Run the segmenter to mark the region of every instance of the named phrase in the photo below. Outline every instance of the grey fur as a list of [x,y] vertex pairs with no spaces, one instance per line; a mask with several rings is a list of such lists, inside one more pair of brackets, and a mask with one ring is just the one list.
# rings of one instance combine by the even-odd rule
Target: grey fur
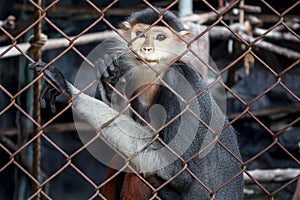
[[[177,196],[172,198],[191,200],[205,200],[211,198],[211,193],[204,187],[208,187],[210,191],[216,191],[215,198],[219,200],[238,200],[243,199],[243,179],[241,171],[241,164],[220,145],[218,141],[227,147],[236,157],[240,158],[235,130],[230,125],[217,136],[210,132],[194,115],[196,115],[215,132],[227,125],[228,121],[212,97],[209,91],[204,92],[187,105],[162,83],[152,105],[158,104],[157,109],[164,108],[164,112],[159,113],[159,115],[148,113],[150,107],[145,107],[137,100],[130,102],[119,97],[103,85],[101,87],[102,98],[104,90],[112,96],[103,98],[106,102],[115,101],[115,106],[109,106],[105,103],[82,93],[73,100],[73,107],[118,150],[128,157],[134,156],[131,161],[139,171],[146,176],[154,174],[166,181],[171,178],[181,170],[188,167],[170,183],[172,189]],[[185,101],[189,100],[206,88],[206,84],[198,73],[184,63],[175,63],[160,75],[165,83],[179,94]],[[140,76],[148,76],[149,71],[140,73],[140,69],[133,60],[134,54],[130,52],[118,60],[120,71],[119,78],[120,87],[114,82],[115,86],[130,100],[132,93],[128,91]],[[159,132],[160,138],[166,143],[184,160],[192,159],[185,163],[179,159],[161,143],[156,141],[145,149],[145,145],[155,137],[155,132],[148,127],[136,116],[131,111],[119,116],[118,112],[129,104],[146,120],[156,128],[160,128],[166,120],[167,123],[184,110],[188,110]],[[43,72],[62,92],[67,99],[78,94],[79,90],[61,76],[54,67],[50,67]],[[112,52],[108,52],[109,55],[114,54],[119,55],[127,47],[127,43],[118,37],[110,42]],[[41,70],[45,63],[37,63],[32,66],[36,71]],[[235,176],[238,176],[219,190],[218,188]],[[159,121],[150,119],[154,117],[160,117]],[[114,118],[116,119],[110,123],[106,123]],[[181,24],[177,20],[174,24]],[[171,14],[172,20],[176,20]],[[102,127],[105,123],[108,126]],[[132,15],[130,20],[134,20]],[[135,73],[136,69],[139,73]]]

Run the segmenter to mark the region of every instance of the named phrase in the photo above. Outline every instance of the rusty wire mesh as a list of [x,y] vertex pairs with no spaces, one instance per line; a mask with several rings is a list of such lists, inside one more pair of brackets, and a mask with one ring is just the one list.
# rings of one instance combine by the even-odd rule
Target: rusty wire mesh
[[[28,179],[30,183],[36,185],[37,191],[33,191],[28,195],[28,199],[33,199],[40,195],[46,199],[52,199],[51,195],[47,192],[47,186],[52,180],[56,178],[69,167],[85,180],[85,183],[90,185],[95,191],[88,197],[91,199],[98,198],[107,199],[101,192],[104,186],[121,172],[120,170],[109,179],[100,182],[92,179],[89,175],[84,172],[78,164],[74,164],[74,159],[90,144],[102,135],[97,134],[92,138],[90,142],[84,145],[72,152],[68,152],[56,141],[51,138],[51,133],[45,130],[72,107],[71,101],[66,107],[62,108],[48,119],[40,123],[33,119],[32,114],[19,104],[19,98],[29,90],[37,80],[44,78],[42,72],[39,76],[21,88],[16,92],[11,92],[6,88],[5,83],[0,82],[0,90],[9,100],[8,105],[1,105],[0,118],[5,116],[9,110],[14,109],[27,119],[29,126],[37,126],[39,131],[16,145],[2,137],[0,144],[0,148],[5,157],[9,157],[0,165],[0,173],[5,174],[9,167],[14,167]],[[300,116],[296,115],[286,126],[282,127],[277,131],[271,130],[257,114],[250,109],[251,105],[278,86],[282,87],[287,95],[292,96],[299,106],[300,100],[299,96],[285,84],[282,80],[285,75],[295,69],[299,65],[300,59],[294,60],[284,67],[285,69],[278,72],[265,62],[265,58],[257,54],[254,50],[259,42],[265,38],[267,34],[282,26],[299,41],[299,35],[286,23],[285,18],[289,13],[299,5],[299,1],[294,3],[283,11],[278,11],[271,6],[267,1],[261,0],[259,3],[264,6],[278,19],[276,23],[268,28],[264,33],[257,37],[252,41],[247,41],[242,37],[225,22],[224,16],[230,12],[239,5],[240,1],[233,1],[231,4],[221,11],[206,1],[202,1],[217,17],[214,22],[207,26],[205,30],[193,39],[188,46],[207,33],[215,26],[222,26],[227,28],[231,33],[233,39],[238,41],[245,46],[240,55],[239,55],[217,72],[208,65],[206,66],[217,75],[224,75],[234,68],[237,63],[243,60],[249,53],[276,81],[257,96],[249,101],[244,99],[225,83],[218,79],[208,85],[207,89],[211,88],[215,83],[221,83],[229,94],[239,101],[244,110],[231,117],[230,123],[234,126],[237,121],[247,116],[257,123],[265,132],[269,134],[273,141],[246,160],[241,160],[237,157],[224,145],[217,138],[217,142],[230,154],[241,163],[241,168],[240,172],[213,191],[195,176],[196,180],[208,190],[213,198],[215,193],[238,176],[243,173],[247,174],[255,185],[259,187],[265,197],[274,199],[279,192],[297,181],[298,176],[296,176],[270,191],[266,186],[251,175],[247,170],[247,166],[252,162],[275,146],[279,148],[288,155],[289,159],[293,160],[299,168],[300,162],[298,157],[294,155],[285,147],[281,144],[278,138],[281,135],[288,129],[300,121]],[[90,0],[85,1],[98,15],[95,21],[81,31],[74,38],[69,36],[55,23],[51,19],[46,13],[55,8],[59,1],[55,1],[45,6],[40,7],[34,1],[30,0],[27,4],[39,10],[41,16],[22,31],[16,35],[10,34],[4,27],[0,27],[1,32],[7,36],[10,40],[10,44],[0,53],[0,59],[6,55],[11,49],[16,49],[29,64],[34,62],[28,53],[19,47],[20,39],[31,30],[37,23],[42,22],[46,24],[56,31],[60,36],[68,41],[68,46],[57,55],[48,60],[49,64],[45,67],[54,64],[60,59],[64,57],[67,52],[73,51],[85,62],[87,59],[74,43],[100,22],[104,23],[110,29],[119,34],[119,30],[107,19],[106,13],[118,3],[118,0],[113,1],[104,8],[100,8]],[[38,138],[41,138],[56,151],[63,156],[64,164],[47,176],[38,181],[32,174],[31,164],[25,162],[32,159],[26,157],[25,150],[31,148],[32,143]],[[180,173],[185,170],[192,174],[194,173],[185,165],[180,172],[167,181],[158,188],[154,187],[126,161],[123,168],[127,167],[147,185],[152,190],[153,198],[159,199],[157,192],[164,187],[175,178]],[[140,119],[156,132],[157,136],[151,141],[158,140],[167,146],[158,136],[159,130],[155,130],[146,120]],[[145,0],[143,2],[145,7],[156,9],[153,4]],[[213,130],[198,117],[194,115],[207,129],[216,134]],[[169,10],[179,2],[175,1],[166,6],[164,10]],[[186,163],[193,158],[186,160],[182,159],[176,152],[170,149],[182,162]],[[177,94],[180,99],[187,105],[194,99],[185,100]],[[81,91],[84,91],[97,82],[94,80]],[[131,101],[144,92],[142,91],[132,97]],[[127,107],[133,112],[139,116],[132,107]],[[175,93],[166,83],[163,84]],[[130,49],[130,40],[128,42],[128,49]],[[172,29],[169,25],[165,23],[168,28]],[[202,95],[203,91],[196,95]],[[131,158],[125,158],[128,162]],[[192,109],[187,111],[193,113]],[[182,114],[181,112],[174,120]],[[188,49],[185,53],[192,50]],[[192,52],[194,55],[198,52]],[[116,153],[120,154],[116,149]]]

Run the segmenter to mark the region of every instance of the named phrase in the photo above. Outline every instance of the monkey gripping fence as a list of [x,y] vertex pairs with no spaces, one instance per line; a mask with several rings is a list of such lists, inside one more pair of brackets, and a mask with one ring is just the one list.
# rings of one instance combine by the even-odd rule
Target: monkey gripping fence
[[[188,147],[189,143],[179,153],[172,150],[172,145],[166,144],[159,138],[157,134],[155,138],[145,146],[145,148],[157,140],[164,144],[166,149],[173,154],[172,158],[177,159],[181,159],[183,163],[188,163],[192,159],[196,156],[205,156],[211,146],[217,143],[223,147],[227,152],[241,163],[241,171],[213,191],[202,183],[196,176],[195,179],[211,193],[211,198],[214,199],[214,194],[242,173],[246,175],[263,191],[264,195],[270,199],[274,199],[277,194],[298,179],[297,175],[274,190],[270,191],[261,182],[251,175],[247,169],[247,165],[275,146],[281,148],[296,164],[300,165],[299,159],[291,153],[279,142],[278,137],[284,133],[288,128],[299,122],[300,117],[298,116],[286,126],[275,132],[263,123],[250,108],[251,105],[277,86],[280,86],[300,104],[300,99],[295,93],[284,84],[282,77],[293,69],[299,64],[300,60],[298,59],[282,71],[278,73],[253,51],[256,46],[269,33],[279,26],[283,26],[287,30],[299,41],[299,37],[285,21],[285,16],[292,10],[299,5],[299,1],[295,3],[281,13],[276,10],[269,4],[265,0],[260,0],[261,4],[267,7],[272,13],[278,17],[278,22],[262,34],[252,41],[247,41],[233,30],[225,23],[223,18],[226,13],[231,12],[233,8],[237,7],[241,1],[234,1],[222,11],[217,10],[206,1],[202,1],[208,8],[218,16],[212,24],[199,34],[194,36],[191,40],[187,42],[187,50],[177,56],[183,57],[188,53],[194,55],[199,63],[214,74],[215,80],[208,84],[207,89],[211,89],[217,85],[224,89],[241,103],[244,107],[243,111],[231,119],[230,124],[234,125],[235,122],[247,114],[263,129],[273,138],[273,142],[258,152],[248,160],[241,160],[237,157],[224,145],[217,138],[213,139],[210,138],[206,146],[201,149],[197,154],[186,160],[183,160],[180,155]],[[94,143],[99,137],[118,154],[122,156],[120,152],[109,144],[100,134],[99,129],[94,136],[87,136],[85,132],[78,131],[80,137],[84,145],[72,153],[68,153],[54,141],[50,138],[48,133],[44,130],[66,111],[72,107],[71,102],[64,108],[55,113],[51,119],[42,124],[31,114],[20,106],[18,101],[18,97],[35,84],[38,80],[45,79],[42,72],[34,78],[31,82],[22,88],[15,94],[11,93],[0,81],[0,91],[10,98],[10,103],[7,105],[1,105],[0,118],[11,109],[16,109],[30,121],[31,125],[37,127],[33,135],[19,146],[9,145],[4,136],[1,140],[0,148],[9,157],[8,161],[0,166],[0,173],[4,173],[7,168],[13,166],[23,173],[34,186],[32,192],[29,196],[29,199],[37,199],[41,197],[51,199],[45,188],[53,179],[61,174],[65,169],[70,167],[74,170],[96,190],[89,198],[92,199],[99,197],[106,199],[100,191],[110,180],[106,180],[102,182],[95,182],[76,165],[72,162],[73,158],[85,149],[88,149],[92,155],[103,163],[109,165],[109,160],[101,152],[106,152],[98,143]],[[29,0],[28,3],[35,8],[38,14],[32,24],[16,36],[12,36],[4,27],[0,27],[1,31],[11,40],[11,44],[2,52],[0,52],[0,58],[5,56],[10,50],[15,49],[25,58],[31,63],[34,61],[26,51],[19,47],[18,40],[24,36],[28,31],[35,27],[41,22],[45,22],[59,33],[70,43],[60,54],[53,58],[45,68],[53,64],[68,52],[73,51],[84,60],[84,61],[77,74],[77,78],[74,83],[84,92],[95,86],[97,82],[96,76],[92,75],[82,81],[82,74],[87,72],[81,68],[93,68],[97,62],[104,62],[108,46],[102,43],[95,48],[95,52],[103,52],[103,55],[96,55],[91,52],[88,56],[84,56],[75,45],[76,41],[82,37],[92,28],[98,23],[103,22],[117,34],[121,36],[120,30],[116,29],[106,18],[106,12],[111,9],[119,1],[112,1],[107,7],[100,9],[91,1],[85,1],[100,15],[97,19],[80,33],[72,38],[67,35],[47,16],[47,12],[56,5],[59,1],[54,1],[45,7],[41,7],[39,3]],[[249,54],[276,78],[276,82],[269,87],[256,97],[248,102],[244,100],[220,79],[221,75],[234,68],[235,65],[242,60]],[[243,53],[219,71],[209,65],[190,48],[198,39],[202,37],[216,25],[226,27],[231,33],[233,37],[244,45],[245,49]],[[66,163],[54,173],[43,179],[38,176],[34,175],[34,170],[28,165],[24,164],[24,160],[17,157],[24,156],[22,152],[36,142],[38,138],[42,138],[65,157]],[[204,124],[208,131],[216,135],[226,128],[217,124],[205,124],[198,116],[198,111],[194,109],[192,105],[193,99],[205,92],[203,91],[198,94],[194,93],[179,93],[158,77],[158,80],[166,87],[175,93],[176,97],[183,103],[182,112],[176,116],[174,120],[179,117],[184,117],[184,112],[190,112],[199,122]],[[129,158],[125,158],[126,162],[122,165],[118,167],[118,172],[112,178],[118,175],[121,171],[128,170],[132,172],[153,190],[153,198],[160,199],[157,193],[160,189],[176,178],[177,174],[168,180],[158,188],[155,188],[148,183],[129,162],[134,156]],[[163,108],[159,107],[153,107],[154,113],[151,118],[159,118],[163,121]],[[144,123],[156,133],[161,129],[167,126],[171,122],[167,122],[157,130],[155,129],[156,125],[148,122],[141,118]],[[129,109],[140,117],[127,103],[126,106],[119,110],[119,114],[114,118],[117,120],[120,114],[126,113]],[[223,98],[219,104],[225,113],[226,98]],[[183,78],[182,82],[185,87],[181,88],[184,91],[191,91],[188,84],[184,84],[185,80]],[[40,168],[39,157],[33,162],[33,166]],[[135,50],[130,48],[131,41],[128,41],[128,48],[124,53],[131,51],[136,54]],[[145,6],[155,9],[152,4],[145,0],[143,1]],[[164,8],[168,10],[179,1],[174,1]],[[185,164],[182,169],[187,171],[192,174],[193,172]],[[124,99],[126,101],[130,101],[143,93],[143,90],[130,100]],[[75,123],[79,122],[74,114]],[[164,24],[171,30],[173,29],[167,24]],[[183,124],[182,126],[183,130],[187,125]],[[97,150],[93,147],[97,144]],[[110,55],[112,60],[115,56]],[[136,88],[132,88],[133,93]],[[35,34],[41,34],[36,31]],[[40,156],[38,153],[34,156]],[[101,128],[105,128],[104,124]],[[191,136],[191,143],[193,136]]]

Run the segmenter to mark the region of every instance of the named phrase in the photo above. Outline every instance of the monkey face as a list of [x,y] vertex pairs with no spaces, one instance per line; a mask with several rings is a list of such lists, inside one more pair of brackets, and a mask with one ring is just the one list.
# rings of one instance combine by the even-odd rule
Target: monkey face
[[142,58],[147,62],[152,65],[167,66],[182,53],[186,50],[186,45],[184,41],[180,37],[181,35],[184,39],[189,33],[188,31],[181,31],[177,35],[166,27],[162,26],[154,26],[149,29],[149,25],[140,23],[133,26],[130,32],[130,36],[132,40],[132,49],[139,55],[136,55],[136,62],[140,65],[146,65]]

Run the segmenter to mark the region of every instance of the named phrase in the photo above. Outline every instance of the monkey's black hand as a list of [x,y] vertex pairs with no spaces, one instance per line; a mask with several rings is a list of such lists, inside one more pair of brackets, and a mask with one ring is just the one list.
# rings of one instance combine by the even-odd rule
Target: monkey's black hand
[[[43,72],[45,77],[59,89],[59,91],[53,87],[46,80],[41,90],[40,99],[41,107],[44,108],[46,107],[46,103],[45,98],[48,91],[49,91],[50,97],[49,104],[50,102],[51,111],[54,113],[56,111],[55,102],[56,98],[60,93],[68,100],[72,99],[72,94],[63,75],[62,74],[58,69],[52,66],[48,66]],[[47,64],[43,62],[37,62],[29,65],[30,69],[34,70],[37,72],[41,72],[41,71]]]
[[104,57],[104,58],[99,59],[95,62],[96,74],[97,79],[101,82],[105,91],[106,97],[110,102],[111,100],[113,90],[114,89],[109,86],[110,83],[113,86],[115,86],[119,80],[120,76],[120,70],[118,61],[116,55],[111,55],[110,57],[107,53]]
[[96,73],[98,80],[102,81],[106,81],[114,85],[118,82],[120,74],[120,72],[117,57],[116,55],[112,55],[110,56],[107,54],[105,54],[103,59],[100,59],[95,62],[96,72]]

